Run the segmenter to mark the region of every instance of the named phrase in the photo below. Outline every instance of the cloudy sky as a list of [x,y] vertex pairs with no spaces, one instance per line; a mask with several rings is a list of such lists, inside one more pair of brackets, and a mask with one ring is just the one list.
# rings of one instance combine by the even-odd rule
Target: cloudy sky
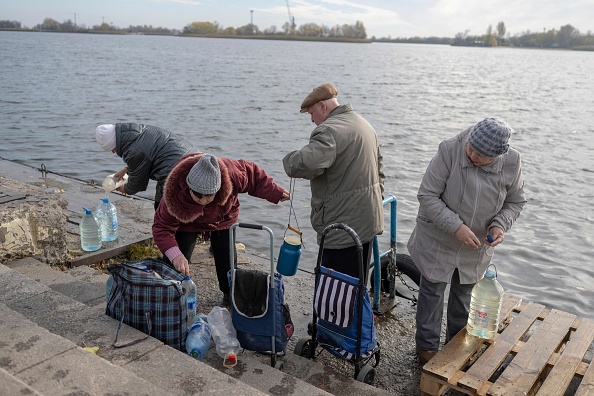
[[[309,22],[331,27],[344,24],[353,24],[358,20],[363,22],[369,37],[427,37],[431,36],[450,37],[467,30],[473,35],[484,34],[490,24],[494,27],[501,21],[505,23],[508,34],[518,34],[553,29],[569,24],[583,33],[594,32],[594,0],[362,0],[289,0],[290,11],[298,26]],[[275,25],[279,31],[289,19],[287,1],[250,0],[0,0],[0,20],[16,20],[29,27],[39,24],[47,17],[63,22],[69,19],[87,27],[105,22],[120,27],[147,25],[180,30],[189,23],[196,21],[217,22],[224,27],[239,27],[253,22],[261,31]]]

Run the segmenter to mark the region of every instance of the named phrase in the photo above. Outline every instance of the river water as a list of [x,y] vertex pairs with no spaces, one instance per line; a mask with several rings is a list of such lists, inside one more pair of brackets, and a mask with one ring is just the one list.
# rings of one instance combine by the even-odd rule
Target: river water
[[[281,159],[285,154],[306,144],[314,123],[298,110],[303,99],[316,85],[330,81],[338,87],[340,103],[349,103],[376,128],[384,157],[387,192],[398,199],[397,248],[405,252],[418,207],[416,193],[424,171],[440,142],[486,116],[502,116],[515,130],[511,144],[521,152],[528,202],[518,221],[497,251],[493,261],[506,291],[555,308],[594,318],[594,87],[594,53],[588,52],[377,43],[367,44],[323,43],[141,36],[0,32],[0,136],[0,157],[37,167],[43,162],[50,171],[98,182],[124,165],[117,156],[101,151],[94,138],[94,128],[100,123],[137,122],[160,126],[185,137],[205,153],[255,161],[288,190],[290,181],[283,171]],[[240,221],[266,225],[275,231],[276,255],[290,216],[289,203],[275,205],[243,195]],[[309,186],[305,180],[296,180],[293,204],[295,215],[290,221],[304,232],[305,247],[299,268],[312,269],[318,249],[309,222]],[[254,250],[268,253],[267,236],[240,230],[237,238]],[[379,238],[382,248],[389,243],[387,231]]]

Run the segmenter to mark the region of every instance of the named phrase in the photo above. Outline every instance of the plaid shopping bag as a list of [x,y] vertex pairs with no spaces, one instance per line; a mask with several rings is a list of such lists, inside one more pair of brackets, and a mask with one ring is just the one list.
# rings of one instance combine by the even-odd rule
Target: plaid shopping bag
[[[106,307],[106,314],[120,322],[113,347],[122,347],[134,344],[151,336],[156,338],[166,344],[179,350],[185,350],[185,341],[187,333],[187,303],[181,285],[184,275],[173,268],[168,266],[164,263],[153,259],[146,259],[122,264],[111,264],[106,267],[113,277],[113,284]],[[116,344],[122,322],[147,334],[144,338],[128,342],[122,345]]]

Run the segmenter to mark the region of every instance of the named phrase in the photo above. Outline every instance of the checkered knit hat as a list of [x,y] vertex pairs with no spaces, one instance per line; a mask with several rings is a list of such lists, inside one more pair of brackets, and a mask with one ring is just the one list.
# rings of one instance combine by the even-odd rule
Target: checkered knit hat
[[216,193],[220,189],[221,183],[221,174],[217,158],[212,155],[206,154],[205,153],[191,169],[186,178],[186,181],[191,190],[204,195],[211,195]]
[[504,121],[498,118],[490,117],[492,118],[486,118],[473,126],[468,141],[473,150],[483,157],[494,158],[500,155],[507,153],[509,149],[508,141],[513,131],[511,127]]

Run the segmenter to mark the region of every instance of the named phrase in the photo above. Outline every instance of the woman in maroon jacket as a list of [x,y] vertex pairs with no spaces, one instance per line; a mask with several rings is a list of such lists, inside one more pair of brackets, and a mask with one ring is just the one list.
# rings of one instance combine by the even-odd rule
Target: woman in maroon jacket
[[210,239],[220,289],[228,299],[229,289],[227,275],[230,265],[229,229],[238,219],[240,208],[238,194],[245,193],[276,204],[280,201],[286,201],[291,197],[288,192],[273,182],[263,169],[249,161],[218,158],[208,154],[193,153],[180,158],[166,180],[163,198],[155,213],[153,228],[153,240],[164,254],[164,260],[184,274],[189,275],[189,262],[199,233],[206,239]]

